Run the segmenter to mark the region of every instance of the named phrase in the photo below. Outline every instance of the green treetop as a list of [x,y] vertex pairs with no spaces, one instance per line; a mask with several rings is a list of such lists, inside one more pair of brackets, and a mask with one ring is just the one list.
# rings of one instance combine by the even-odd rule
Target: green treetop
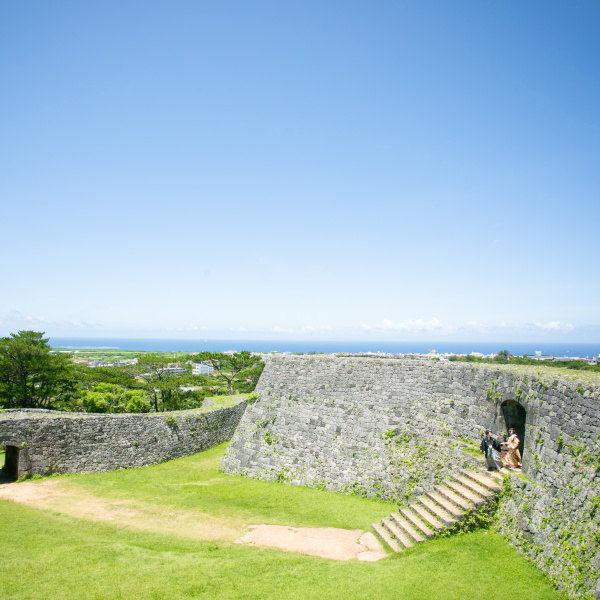
[[213,352],[202,352],[192,357],[194,361],[202,362],[211,365],[214,370],[214,375],[226,383],[229,394],[233,393],[235,387],[248,389],[240,389],[240,391],[252,391],[262,371],[264,364],[260,358],[246,351],[228,354]]
[[48,341],[43,332],[27,331],[21,331],[0,339],[0,407],[9,408],[53,408],[59,403],[72,397],[75,387],[73,367],[69,358],[61,354],[52,354]]

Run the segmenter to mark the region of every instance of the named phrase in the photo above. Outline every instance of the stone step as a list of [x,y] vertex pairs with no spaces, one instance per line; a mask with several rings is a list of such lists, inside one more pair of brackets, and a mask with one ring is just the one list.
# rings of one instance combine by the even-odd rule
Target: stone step
[[426,538],[418,530],[414,528],[410,522],[398,513],[391,513],[390,516],[400,529],[407,533],[413,541],[417,543],[425,541]]
[[498,482],[498,483],[502,484],[504,480],[504,478],[502,474],[502,471],[486,471],[487,475]]
[[405,518],[412,523],[413,526],[417,528],[421,532],[424,537],[429,538],[433,537],[434,533],[431,528],[426,525],[420,517],[413,509],[413,507],[403,507],[399,510]]
[[435,530],[440,530],[444,528],[444,524],[430,513],[426,508],[419,503],[414,503],[410,505],[410,509],[416,513],[421,519]]
[[482,473],[478,473],[473,471],[463,470],[462,473],[476,482],[482,485],[490,490],[495,492],[500,490],[501,486],[495,480],[488,476]]
[[455,523],[455,519],[437,503],[427,496],[420,496],[418,499],[420,503],[438,519],[445,525],[449,526]]
[[444,485],[440,485],[435,488],[436,492],[457,506],[465,511],[469,511],[473,509],[475,505],[464,497],[460,495],[453,490],[448,486]]
[[434,536],[438,532],[454,524],[465,516],[465,511],[471,511],[499,492],[502,488],[505,473],[501,472],[477,472],[468,470],[464,470],[436,486],[434,490],[418,498],[413,504],[399,508],[398,512],[394,512],[380,522],[373,525],[373,529],[386,544],[396,553]]
[[453,516],[457,518],[464,516],[464,512],[461,508],[438,493],[434,492],[430,492],[426,494],[435,502],[442,507],[442,508]]
[[465,487],[476,493],[480,496],[487,498],[493,495],[493,492],[477,483],[469,477],[462,475],[456,475],[455,480]]
[[372,525],[374,530],[385,543],[390,548],[395,552],[400,552],[401,548],[388,532],[382,525],[376,523]]
[[401,545],[407,548],[411,548],[414,544],[408,535],[404,532],[389,518],[385,518],[381,520],[385,528],[394,535],[396,539],[400,541]]
[[486,498],[479,495],[468,488],[457,482],[453,481],[446,481],[445,485],[469,501],[476,506],[477,506],[485,502]]

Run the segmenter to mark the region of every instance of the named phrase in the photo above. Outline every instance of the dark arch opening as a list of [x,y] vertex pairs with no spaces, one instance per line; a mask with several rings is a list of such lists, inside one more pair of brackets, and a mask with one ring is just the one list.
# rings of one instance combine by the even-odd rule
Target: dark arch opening
[[[0,472],[0,481],[14,481],[18,479],[19,475],[18,469],[19,461],[19,447],[7,445],[0,448],[0,464],[3,464],[2,468]],[[3,457],[3,463],[1,462]],[[2,457],[2,452],[4,456]]]
[[507,433],[510,428],[514,428],[520,441],[519,448],[522,457],[523,454],[525,438],[526,410],[520,403],[514,400],[507,400],[502,403],[502,411],[505,422]]

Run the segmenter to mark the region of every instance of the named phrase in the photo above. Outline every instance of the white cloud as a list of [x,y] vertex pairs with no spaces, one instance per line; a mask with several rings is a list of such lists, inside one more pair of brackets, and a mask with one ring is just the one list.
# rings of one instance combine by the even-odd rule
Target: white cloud
[[310,333],[323,332],[328,331],[332,331],[334,328],[330,325],[312,326],[314,325],[303,325],[300,329],[301,332]]
[[464,326],[467,328],[480,328],[484,327],[484,324],[480,322],[474,320],[466,322]]
[[181,327],[177,328],[180,330],[199,331],[207,331],[209,328],[203,325],[196,324],[192,323],[193,324],[190,324],[185,327]]
[[38,316],[27,315],[20,311],[16,310],[9,310],[4,316],[0,318],[0,325],[11,325],[15,323],[37,323],[42,324],[47,323],[46,318]]
[[440,330],[444,329],[444,325],[442,321],[436,317],[428,319],[419,318],[396,322],[389,319],[384,319],[379,323],[372,325],[363,325],[362,327],[369,330],[392,331],[403,331],[408,332],[412,331],[416,332]]
[[294,329],[288,328],[283,328],[279,326],[275,326],[270,329],[270,332],[277,333],[294,333]]
[[567,334],[577,329],[570,323],[555,321],[541,322],[537,321],[524,324],[510,323],[503,321],[496,323],[487,323],[473,319],[457,324],[449,324],[436,317],[429,318],[419,318],[400,321],[394,321],[390,319],[385,319],[373,324],[364,323],[360,326],[363,331],[375,333],[402,333],[418,335],[432,334],[466,336],[471,335],[480,336],[484,335],[489,336],[506,334],[519,336],[528,331],[542,335],[550,332]]
[[533,327],[541,330],[552,331],[570,331],[574,329],[573,325],[569,323],[563,323],[559,321],[550,321],[548,322],[533,322]]
[[18,310],[10,310],[4,316],[0,317],[0,327],[14,331],[21,329],[37,329],[44,330],[50,328],[62,328],[79,330],[84,329],[96,329],[102,326],[97,323],[90,323],[77,320],[53,320],[42,316],[30,315]]

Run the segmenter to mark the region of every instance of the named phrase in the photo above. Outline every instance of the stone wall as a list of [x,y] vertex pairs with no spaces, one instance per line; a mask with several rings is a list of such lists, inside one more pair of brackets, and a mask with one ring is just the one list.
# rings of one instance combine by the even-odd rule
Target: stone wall
[[402,501],[431,488],[449,473],[477,462],[473,452],[485,427],[498,432],[506,430],[502,406],[507,400],[520,404],[526,411],[523,475],[511,477],[511,486],[502,499],[498,513],[498,528],[513,544],[550,575],[555,583],[574,597],[593,597],[600,575],[600,388],[516,372],[506,369],[468,363],[319,356],[288,356],[269,359],[257,388],[260,399],[246,411],[221,465],[226,472]]
[[479,463],[472,454],[475,450],[473,440],[478,439],[482,428],[495,420],[495,407],[492,402],[478,402],[479,392],[486,385],[487,373],[480,371],[467,377],[461,368],[433,368],[425,362],[374,359],[299,356],[295,357],[276,357],[268,361],[257,388],[261,399],[249,408],[233,438],[222,464],[224,471],[256,477],[392,499],[401,500],[430,489],[449,473]]
[[19,476],[58,473],[104,471],[149,465],[199,452],[229,440],[238,424],[246,407],[246,400],[236,405],[208,412],[199,410],[177,411],[169,413],[135,414],[92,414],[29,410],[12,410],[0,411],[0,445],[13,446],[19,449]]
[[497,514],[499,530],[513,544],[551,577],[558,587],[574,598],[600,598],[600,392],[599,387],[555,380],[546,382],[536,377],[513,376],[511,381],[504,376],[499,378],[498,391],[503,397],[515,398],[527,409],[526,443],[522,475],[511,477]]

